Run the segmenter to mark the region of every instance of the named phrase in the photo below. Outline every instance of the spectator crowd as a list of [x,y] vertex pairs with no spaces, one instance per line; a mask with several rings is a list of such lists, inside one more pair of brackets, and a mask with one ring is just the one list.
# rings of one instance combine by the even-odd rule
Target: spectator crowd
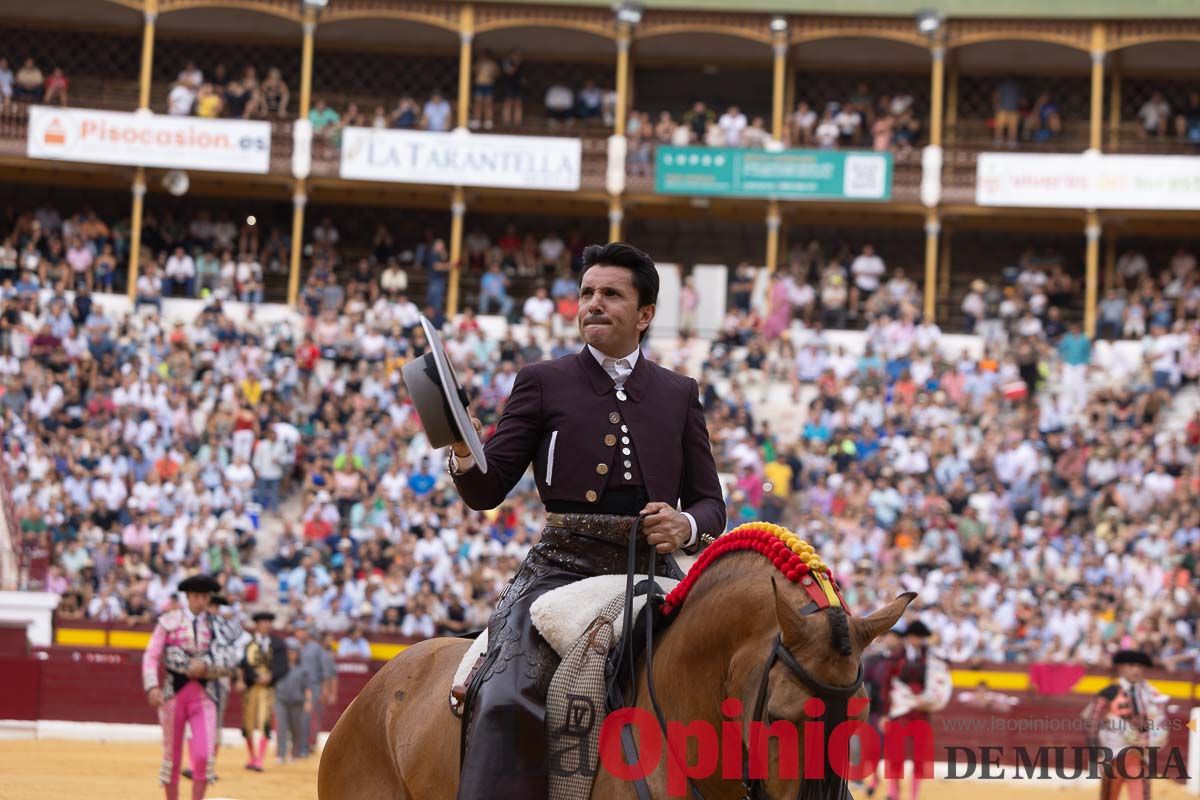
[[[841,579],[852,608],[873,608],[904,588],[920,592],[919,612],[940,634],[940,645],[953,661],[1101,661],[1104,653],[1131,644],[1148,647],[1173,669],[1198,667],[1196,586],[1200,576],[1200,415],[1170,422],[1182,388],[1200,378],[1200,335],[1194,317],[1147,323],[1136,360],[1124,373],[1094,367],[1092,343],[1055,303],[1075,290],[1046,258],[1031,258],[984,289],[978,353],[951,347],[938,327],[921,319],[916,285],[868,245],[853,251],[808,243],[756,298],[753,269],[734,270],[727,317],[713,341],[652,339],[650,357],[699,376],[715,456],[726,480],[731,525],[758,518],[779,521],[811,539]],[[67,254],[80,247],[125,252],[123,233],[84,210],[63,220],[46,207],[14,218],[0,254],[0,427],[26,582],[62,594],[61,617],[146,622],[170,603],[175,584],[190,570],[215,574],[235,601],[275,603],[289,620],[304,620],[360,649],[365,634],[439,635],[479,626],[540,530],[544,515],[528,475],[500,508],[482,514],[460,504],[408,401],[398,368],[427,349],[398,248],[381,228],[370,255],[344,276],[331,270],[342,237],[330,219],[313,228],[313,265],[299,314],[263,323],[253,303],[237,315],[225,307],[232,294],[214,291],[196,318],[169,322],[154,302],[117,313]],[[431,306],[477,414],[491,430],[523,364],[576,351],[572,324],[579,235],[531,237],[510,226],[496,240],[473,228],[464,247],[465,268],[481,272],[480,302],[450,321]],[[431,294],[446,253],[431,231],[412,253]],[[253,232],[221,216],[204,221],[236,250],[263,251]],[[180,225],[164,216],[152,225],[171,247],[206,239],[206,225]],[[865,330],[861,353],[836,344],[826,332],[854,318]],[[498,292],[513,275],[543,282],[529,303]],[[500,336],[486,336],[476,313],[506,310],[511,323]],[[1158,284],[1126,262],[1124,285]],[[684,324],[694,317],[695,288],[685,282]],[[784,387],[789,414],[772,407],[771,387]],[[1167,270],[1187,283],[1183,252]]]

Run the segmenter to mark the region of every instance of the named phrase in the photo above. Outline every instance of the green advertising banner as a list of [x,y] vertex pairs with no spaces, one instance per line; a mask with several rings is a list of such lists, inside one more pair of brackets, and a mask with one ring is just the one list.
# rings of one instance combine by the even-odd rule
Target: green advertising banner
[[893,161],[891,152],[818,150],[786,150],[775,152],[754,149],[662,146],[658,148],[656,159],[656,192],[666,194],[767,198],[786,200],[825,200],[888,201],[891,195]]

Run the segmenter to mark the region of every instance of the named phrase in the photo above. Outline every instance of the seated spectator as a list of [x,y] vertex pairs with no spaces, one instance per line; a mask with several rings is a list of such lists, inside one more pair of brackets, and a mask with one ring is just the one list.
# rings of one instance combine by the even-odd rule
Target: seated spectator
[[362,626],[357,624],[339,641],[337,650],[339,658],[352,658],[371,659],[370,642],[366,639]]
[[[654,129],[654,139],[658,142],[664,144],[672,144],[679,126],[676,125],[668,111],[661,111],[658,120],[655,124]],[[686,140],[683,144],[687,144]]]
[[534,295],[526,300],[523,307],[523,322],[531,328],[549,333],[553,316],[555,312],[555,302],[550,298],[546,286],[538,286]]
[[728,147],[743,147],[743,134],[748,125],[746,117],[737,106],[730,106],[717,122],[722,134],[724,145]]
[[179,72],[176,78],[177,82],[182,83],[188,86],[194,91],[199,91],[204,82],[204,76],[202,71],[196,65],[194,61],[189,60],[185,64],[184,68]]
[[450,104],[436,88],[431,94],[430,99],[424,104],[422,119],[422,126],[425,130],[439,132],[449,131],[451,127],[452,110]]
[[822,116],[813,136],[813,142],[820,149],[831,149],[836,147],[840,136],[840,130],[835,120],[831,110],[826,110]]
[[1154,91],[1151,96],[1140,108],[1137,115],[1140,122],[1139,134],[1144,137],[1156,137],[1166,135],[1169,121],[1171,118],[1169,105],[1160,91]]
[[407,290],[408,286],[408,275],[400,266],[396,258],[389,258],[387,264],[380,277],[380,289],[389,296],[394,296]]
[[896,122],[894,128],[894,139],[897,146],[904,151],[912,149],[916,145],[921,133],[921,122],[911,110],[905,111],[896,117]]
[[766,147],[772,140],[771,134],[764,127],[765,123],[763,117],[757,115],[743,133],[743,143],[745,147],[761,149]]
[[0,111],[5,110],[12,101],[14,86],[14,75],[10,67],[7,59],[0,57]]
[[220,283],[221,262],[212,250],[206,249],[195,258],[195,280],[194,289],[195,295],[202,298],[218,288]]
[[548,275],[555,274],[562,263],[566,250],[566,245],[557,231],[551,231],[541,240],[538,246],[538,253],[542,271]]
[[403,96],[398,100],[396,108],[392,112],[389,119],[389,127],[396,129],[416,129],[421,121],[421,109],[411,97]]
[[847,103],[842,106],[834,117],[834,121],[839,131],[839,143],[843,146],[850,147],[855,145],[860,141],[863,118],[858,108],[851,103]]
[[70,283],[71,288],[76,289],[85,285],[90,291],[93,281],[93,274],[92,270],[95,259],[95,255],[91,244],[83,240],[81,236],[75,236],[66,254],[66,259],[72,271],[72,277]]
[[710,147],[722,147],[727,146],[727,139],[725,134],[720,127],[718,123],[714,121],[709,123],[704,138],[701,140],[704,145]]
[[705,143],[710,125],[716,123],[716,116],[706,105],[703,101],[697,100],[689,111],[684,114],[681,125],[690,131],[690,142],[697,144]]
[[872,146],[874,150],[879,151],[889,150],[893,142],[896,119],[890,115],[885,115],[877,118],[872,124],[871,130]]
[[550,85],[546,92],[544,102],[547,115],[553,124],[571,120],[575,107],[575,101],[574,94],[570,88],[560,83]]
[[278,118],[282,119],[287,117],[290,93],[279,69],[273,67],[268,71],[268,76],[257,88],[257,98],[259,102],[256,110],[259,117],[270,119]]
[[253,252],[247,252],[242,254],[236,265],[236,279],[237,298],[243,302],[256,303],[261,303],[263,299],[263,267]]
[[135,305],[151,305],[161,312],[162,304],[162,280],[158,272],[158,268],[151,260],[144,265],[144,270],[139,276],[136,283],[136,292]]
[[1050,94],[1044,92],[1038,96],[1037,100],[1026,119],[1026,127],[1029,132],[1029,138],[1034,141],[1041,142],[1059,136],[1062,132],[1062,122],[1059,107]]
[[54,67],[50,77],[45,80],[45,93],[42,102],[48,105],[56,102],[63,107],[68,106],[68,95],[69,81],[60,67]]
[[224,115],[224,101],[222,95],[212,83],[203,83],[196,96],[195,107],[195,112],[198,117],[210,119],[217,119]]
[[589,120],[601,118],[604,95],[602,90],[595,85],[593,81],[587,80],[575,99],[576,103],[575,114],[581,120]]
[[812,144],[815,130],[817,125],[817,116],[806,101],[800,101],[797,105],[796,110],[789,116],[789,139],[792,146],[797,147],[806,147]]
[[232,80],[222,90],[224,115],[236,119],[249,118],[255,100],[254,91],[248,88],[239,80]]
[[314,136],[318,137],[328,143],[332,143],[335,134],[338,130],[341,119],[336,111],[328,106],[324,98],[318,97],[309,112],[309,120],[312,126]]
[[[1189,92],[1187,106],[1175,117],[1174,124],[1177,137],[1192,144],[1200,144],[1200,92]],[[0,70],[0,91],[3,91],[3,74]]]
[[197,92],[188,82],[178,81],[172,87],[168,96],[168,114],[175,116],[186,116],[191,115],[197,99]]
[[857,316],[860,304],[866,303],[878,289],[887,271],[883,259],[876,254],[871,244],[865,244],[861,252],[854,260],[851,265],[851,273],[854,283],[850,297],[850,312],[852,317]]
[[467,264],[473,270],[479,270],[483,268],[486,255],[491,245],[490,239],[482,228],[476,227],[464,238],[464,247],[467,257]]
[[514,304],[514,300],[508,295],[509,277],[503,273],[499,261],[492,261],[488,266],[486,271],[480,280],[480,292],[477,310],[479,314],[499,313],[507,319],[511,315]]
[[17,102],[30,103],[42,103],[45,92],[45,79],[43,73],[37,66],[33,58],[27,58],[16,75],[13,93],[13,100]]
[[167,259],[164,273],[167,283],[167,291],[170,297],[191,297],[196,273],[195,261],[191,255],[187,253],[183,246],[177,246],[171,256]]

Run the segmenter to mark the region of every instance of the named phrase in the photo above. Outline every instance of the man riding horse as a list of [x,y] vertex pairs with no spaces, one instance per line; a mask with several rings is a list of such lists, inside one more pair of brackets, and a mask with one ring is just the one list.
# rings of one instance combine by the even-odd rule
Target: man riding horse
[[[547,516],[546,528],[503,595],[489,623],[489,650],[470,688],[469,735],[458,794],[459,800],[545,798],[548,793],[544,723],[546,692],[557,657],[533,626],[529,614],[533,601],[550,590],[591,576],[626,572],[628,538],[639,515],[641,548],[656,547],[658,553],[697,553],[725,529],[725,506],[696,381],[650,362],[639,349],[655,315],[660,276],[649,256],[624,243],[587,247],[583,256],[578,325],[586,346],[577,354],[525,366],[519,373],[495,431],[483,450],[487,471],[479,469],[467,443],[455,443],[448,468],[464,501],[477,511],[499,506],[532,462]],[[674,567],[670,561],[659,561],[659,574],[668,575]]]

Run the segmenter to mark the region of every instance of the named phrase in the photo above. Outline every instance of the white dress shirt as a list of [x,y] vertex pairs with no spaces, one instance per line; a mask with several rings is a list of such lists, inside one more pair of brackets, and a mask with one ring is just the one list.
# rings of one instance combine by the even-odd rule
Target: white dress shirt
[[[624,357],[619,359],[608,356],[589,344],[587,348],[590,353],[613,380],[617,389],[623,388],[625,382],[634,369],[641,354],[640,347]],[[450,460],[450,468],[453,474],[462,474],[473,468],[475,464],[473,456],[458,458],[451,449]],[[682,547],[690,547],[696,542],[698,527],[695,519],[689,512],[682,512],[689,522],[692,534]]]

